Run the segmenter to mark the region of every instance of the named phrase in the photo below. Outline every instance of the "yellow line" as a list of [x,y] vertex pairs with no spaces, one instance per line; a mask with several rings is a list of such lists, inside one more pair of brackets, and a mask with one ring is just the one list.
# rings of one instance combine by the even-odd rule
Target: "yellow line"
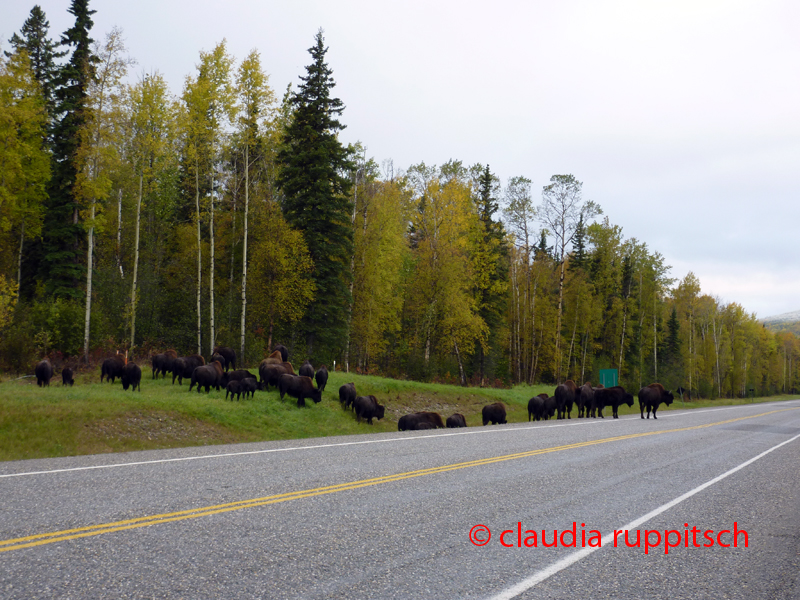
[[434,467],[322,487],[209,506],[90,526],[34,535],[0,541],[0,552],[22,549],[63,541],[99,535],[165,523],[191,519],[256,507],[362,488],[418,477],[541,455],[555,452],[655,435],[701,429],[764,416],[797,408],[775,410],[751,416],[731,419],[707,424],[675,429],[630,434],[499,456]]

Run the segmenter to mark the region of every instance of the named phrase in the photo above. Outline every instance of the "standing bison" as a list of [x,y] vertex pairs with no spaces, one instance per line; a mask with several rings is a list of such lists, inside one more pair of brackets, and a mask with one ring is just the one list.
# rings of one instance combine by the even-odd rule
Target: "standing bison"
[[557,419],[564,419],[564,414],[566,413],[568,419],[571,418],[571,411],[576,398],[577,387],[572,380],[567,380],[566,382],[557,386],[554,393],[557,410]]
[[279,378],[278,387],[281,399],[287,394],[292,397],[297,398],[297,407],[305,407],[305,398],[310,398],[316,403],[321,402],[321,391],[313,387],[313,381],[310,377],[304,376],[297,376],[288,374],[284,374]]
[[207,394],[213,386],[218,392],[220,389],[223,372],[219,361],[214,361],[209,364],[196,367],[192,373],[189,391],[191,392],[194,385],[197,385],[197,392],[201,393],[201,388],[205,387]]
[[104,360],[101,366],[101,384],[104,378],[106,378],[110,380],[113,385],[115,379],[121,377],[125,363],[124,357],[118,354]]
[[354,383],[353,382],[342,385],[339,389],[339,401],[343,408],[347,408],[352,406],[357,396],[357,395]]
[[281,362],[288,362],[288,349],[284,345],[278,344],[272,350],[280,353]]
[[[528,413],[529,421],[537,421],[546,419],[546,407],[549,397],[545,392],[530,399],[528,403]],[[555,406],[554,401],[552,406]],[[552,417],[552,414],[548,415]]]
[[220,355],[223,359],[221,363],[226,373],[231,366],[235,371],[236,367],[236,353],[232,348],[228,347],[221,347],[217,346],[214,349],[212,354],[216,354]]
[[266,359],[259,365],[259,372],[261,389],[268,391],[270,386],[277,388],[279,380],[282,375],[287,374],[287,370],[280,364],[273,364],[267,363]]
[[594,397],[594,389],[589,382],[587,382],[576,391],[576,404],[578,411],[578,418],[588,418],[591,410]]
[[316,372],[314,377],[318,388],[321,392],[324,391],[326,385],[328,380],[328,373],[327,369],[325,365],[323,365]]
[[300,368],[298,372],[299,376],[305,376],[313,378],[315,374],[314,369],[312,365],[309,360],[306,360],[304,364]]
[[67,385],[72,386],[74,383],[73,372],[71,368],[65,367],[62,371],[62,385]]
[[142,373],[139,366],[132,362],[127,362],[123,368],[121,379],[124,391],[131,387],[133,392],[137,389],[141,391],[140,385]]
[[35,368],[35,375],[37,379],[37,384],[39,387],[48,386],[53,375],[53,369],[52,365],[48,359],[44,359],[38,363]]
[[627,404],[630,408],[634,402],[632,394],[626,392],[622,386],[615,386],[608,388],[598,388],[594,389],[593,409],[596,408],[601,418],[604,418],[602,412],[603,408],[610,406],[612,409],[612,414],[613,418],[618,418],[618,408],[623,404]]
[[172,349],[171,349],[159,354],[153,355],[151,360],[152,368],[152,378],[157,378],[159,374],[163,377],[167,373],[173,371],[173,362],[177,357],[177,353]]
[[385,406],[378,404],[377,400],[374,395],[357,397],[354,403],[354,410],[357,421],[366,420],[368,424],[372,425],[372,418],[383,419],[385,412]]
[[506,410],[504,404],[501,402],[497,402],[483,407],[482,412],[482,418],[484,426],[491,422],[493,424],[507,424],[506,415]]
[[653,418],[657,420],[656,411],[661,403],[670,406],[674,399],[672,392],[666,390],[661,383],[653,383],[639,390],[638,396],[640,407],[640,412],[641,418],[645,419],[644,412],[646,407],[647,411],[648,420],[652,409]]
[[173,367],[172,371],[173,375],[173,385],[176,378],[181,386],[183,378],[190,379],[196,367],[205,365],[205,359],[199,354],[192,355],[180,358],[176,358],[172,363]]
[[445,426],[440,415],[435,412],[417,412],[401,417],[398,422],[398,430],[403,431],[412,430],[444,428]]
[[455,413],[448,417],[446,421],[446,428],[456,428],[467,427],[466,419],[463,414],[459,413]]

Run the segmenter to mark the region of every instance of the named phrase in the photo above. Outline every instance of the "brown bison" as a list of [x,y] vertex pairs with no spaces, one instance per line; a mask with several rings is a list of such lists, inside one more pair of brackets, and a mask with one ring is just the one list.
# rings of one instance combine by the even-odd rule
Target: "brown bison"
[[310,398],[316,403],[321,402],[321,391],[313,387],[313,381],[310,377],[304,376],[298,376],[289,374],[285,374],[280,377],[278,384],[278,389],[282,400],[286,394],[297,399],[297,403],[298,407],[305,407],[305,398]]
[[35,375],[37,379],[37,387],[49,386],[53,374],[53,369],[52,365],[48,359],[44,359],[38,363],[35,368]]
[[196,367],[205,365],[205,359],[199,354],[192,355],[180,358],[176,358],[172,363],[173,367],[172,371],[173,375],[173,385],[176,378],[177,378],[180,385],[182,385],[182,378],[190,379],[194,370]]
[[652,383],[645,387],[641,388],[638,394],[641,418],[645,418],[644,413],[646,407],[647,411],[648,420],[652,409],[653,418],[657,420],[656,411],[661,403],[670,406],[674,399],[672,392],[668,391],[659,383]]
[[137,389],[141,391],[140,385],[142,373],[139,366],[132,362],[127,362],[123,368],[121,379],[124,391],[131,387],[133,392]]
[[274,364],[280,364],[284,361],[281,354],[280,350],[275,350],[267,357],[261,363]]
[[248,377],[240,380],[239,382],[240,386],[240,390],[243,395],[247,399],[249,393],[251,400],[254,396],[254,394],[258,387],[257,379]]
[[232,402],[235,395],[238,402],[241,392],[240,387],[240,383],[238,380],[234,380],[227,383],[226,388],[226,394],[225,399],[227,400],[230,393],[230,399]]
[[[530,399],[528,403],[528,413],[529,421],[535,421],[544,420],[550,417],[545,417],[546,409],[546,402],[549,397],[545,392]],[[553,407],[555,407],[555,401],[553,401]],[[548,415],[552,417],[552,414]]]
[[273,348],[273,352],[274,351],[280,352],[281,362],[287,362],[288,360],[288,350],[284,345],[278,344]]
[[568,419],[571,418],[571,412],[578,388],[572,380],[567,380],[566,382],[557,386],[554,393],[554,397],[556,402],[557,412],[557,419],[564,419],[564,414],[566,413]]
[[300,368],[298,372],[299,375],[308,377],[313,378],[315,373],[312,365],[310,361],[306,360],[304,364]]
[[322,365],[316,372],[314,377],[318,388],[323,392],[327,383],[329,374],[327,369],[325,365]]
[[197,385],[197,392],[201,393],[201,388],[205,387],[207,394],[212,386],[219,392],[223,373],[221,363],[217,361],[213,361],[207,365],[202,365],[195,368],[192,373],[189,391],[191,392],[194,385]]
[[575,396],[575,403],[578,410],[578,418],[588,418],[592,405],[594,394],[594,390],[590,383],[586,382],[584,385],[577,389]]
[[244,369],[223,373],[221,381],[221,386],[225,388],[230,381],[240,381],[249,378],[253,379],[257,379],[256,375],[255,375]]
[[167,372],[171,373],[173,369],[173,362],[177,357],[177,353],[172,349],[171,349],[159,354],[153,355],[151,360],[152,370],[152,379],[157,378],[159,373],[163,378]]
[[354,383],[353,382],[342,385],[339,389],[339,401],[343,408],[347,408],[352,406],[357,396],[357,395]]
[[282,375],[287,374],[287,370],[280,364],[272,364],[266,363],[266,358],[259,366],[260,385],[262,390],[269,390],[270,385],[277,388],[279,380]]
[[375,418],[379,420],[383,418],[385,413],[385,407],[377,402],[375,395],[357,397],[354,403],[354,410],[357,421],[366,420],[368,424],[372,425],[372,419]]
[[501,402],[497,402],[483,407],[482,412],[482,418],[484,426],[491,422],[491,424],[507,424],[506,415],[506,410],[505,405]]
[[73,372],[71,368],[65,367],[62,371],[62,385],[67,385],[72,386],[74,383]]
[[103,381],[104,377],[111,380],[112,385],[115,381],[115,379],[122,376],[123,369],[125,365],[125,360],[122,355],[116,354],[115,356],[105,359],[101,366],[101,384]]
[[458,428],[467,427],[466,420],[463,414],[459,413],[455,413],[448,417],[446,421],[446,428]]
[[[398,422],[398,430],[402,431],[432,428],[444,428],[445,426],[440,415],[435,412],[417,412],[401,417]],[[424,427],[420,426],[423,424],[427,425]]]
[[226,373],[231,366],[235,371],[236,367],[236,353],[232,348],[228,347],[222,347],[218,346],[214,348],[212,355],[213,354],[217,354],[221,356],[223,360],[221,363]]
[[601,418],[603,418],[602,409],[608,406],[612,407],[612,414],[613,418],[618,418],[618,409],[620,405],[625,404],[629,406],[633,406],[633,396],[625,391],[622,386],[615,386],[608,388],[597,388],[594,390],[593,409],[596,408]]

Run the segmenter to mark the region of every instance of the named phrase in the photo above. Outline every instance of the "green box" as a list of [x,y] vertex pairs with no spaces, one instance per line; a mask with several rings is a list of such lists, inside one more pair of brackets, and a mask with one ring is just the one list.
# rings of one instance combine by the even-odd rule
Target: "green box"
[[618,369],[600,369],[599,372],[599,383],[607,388],[617,386],[618,384]]

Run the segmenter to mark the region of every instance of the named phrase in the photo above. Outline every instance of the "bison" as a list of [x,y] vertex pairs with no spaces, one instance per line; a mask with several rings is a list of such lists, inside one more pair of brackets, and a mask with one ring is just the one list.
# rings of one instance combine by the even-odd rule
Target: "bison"
[[456,428],[467,427],[466,419],[463,414],[459,413],[455,413],[448,417],[446,421],[446,428]]
[[300,368],[298,372],[299,376],[306,376],[312,378],[314,377],[314,369],[312,365],[308,359]]
[[645,419],[644,412],[646,407],[647,411],[648,420],[652,409],[653,418],[657,420],[656,411],[661,403],[670,406],[674,399],[672,392],[668,391],[659,383],[652,383],[640,389],[638,394],[641,418]]
[[205,359],[199,354],[192,355],[180,358],[176,358],[173,362],[173,385],[176,378],[177,378],[180,385],[182,385],[182,379],[185,378],[190,379],[195,368],[205,365]]
[[288,360],[288,350],[284,345],[278,344],[273,349],[274,353],[275,351],[280,352],[281,363],[282,362],[287,362]]
[[594,395],[594,390],[588,381],[584,385],[577,389],[575,396],[575,400],[578,411],[578,418],[588,418],[592,406]]
[[554,393],[557,409],[557,419],[564,419],[564,413],[566,413],[568,419],[571,418],[571,412],[578,388],[572,380],[567,380],[566,382],[557,386]]
[[115,381],[115,379],[122,376],[123,370],[125,363],[124,357],[118,354],[104,360],[101,366],[101,384],[103,381],[104,377],[111,380],[112,385]]
[[539,421],[540,419],[544,419],[545,403],[545,399],[549,396],[546,394],[540,394],[531,398],[528,403],[528,413],[529,421]]
[[501,402],[497,402],[483,407],[482,412],[482,418],[484,427],[490,422],[493,424],[503,424],[507,423],[506,416],[506,410],[505,405]]
[[287,394],[297,399],[297,403],[298,407],[305,407],[305,398],[310,398],[316,403],[321,402],[321,391],[313,387],[313,381],[310,377],[304,376],[299,376],[288,374],[284,374],[279,378],[278,387],[281,399]]
[[284,361],[281,354],[279,350],[275,350],[267,357],[261,363],[272,364],[280,364]]
[[221,380],[221,386],[226,387],[229,382],[234,381],[240,381],[249,378],[254,379],[258,379],[255,375],[244,369],[223,373]]
[[177,356],[176,351],[171,349],[162,353],[154,355],[151,360],[152,370],[152,379],[157,378],[159,374],[163,377],[167,373],[173,371],[173,363]]
[[194,385],[197,385],[197,392],[201,393],[201,388],[205,387],[207,394],[212,386],[218,391],[220,390],[221,380],[223,372],[221,363],[217,361],[213,361],[207,365],[202,365],[195,368],[192,373],[189,391],[191,392]]
[[137,388],[141,391],[140,383],[142,374],[141,369],[138,365],[132,362],[125,363],[121,377],[123,388],[126,391],[130,386],[134,392]]
[[234,380],[227,383],[226,388],[226,394],[225,399],[227,400],[229,395],[232,402],[235,395],[238,402],[241,392],[240,387],[240,381]]
[[383,418],[385,413],[385,406],[378,404],[377,400],[373,394],[369,396],[361,396],[357,397],[353,405],[357,421],[359,422],[363,419],[367,421],[368,424],[372,425],[372,419],[376,418],[379,420]]
[[321,392],[324,391],[326,385],[328,380],[328,373],[327,369],[325,365],[323,365],[316,372],[314,377],[318,388]]
[[279,380],[282,375],[287,374],[287,370],[280,364],[272,364],[266,363],[266,359],[259,365],[259,372],[261,389],[268,390],[270,386],[277,388]]
[[257,379],[248,377],[240,380],[239,382],[240,386],[240,390],[243,395],[247,399],[249,393],[251,400],[254,396],[254,394],[258,386]]
[[35,368],[35,375],[37,379],[37,384],[39,387],[48,386],[53,375],[53,369],[52,365],[48,359],[44,359],[38,363]]
[[232,367],[235,371],[236,367],[236,353],[232,348],[228,347],[222,347],[218,346],[214,348],[214,349],[212,354],[216,354],[220,355],[224,360],[220,362],[226,372],[228,371],[229,367]]
[[595,388],[594,393],[593,410],[596,408],[601,418],[603,418],[602,409],[608,406],[612,407],[612,414],[613,418],[618,418],[618,409],[620,405],[625,404],[629,406],[633,406],[633,396],[625,391],[622,386],[615,386],[608,388]]
[[[432,429],[445,427],[440,414],[434,412],[417,412],[401,417],[398,422],[398,430],[402,431],[423,429],[432,428]],[[425,423],[424,427],[420,426]]]
[[339,401],[343,408],[347,408],[352,406],[357,396],[357,395],[354,383],[353,382],[342,385],[339,389]]
[[73,372],[71,368],[65,367],[62,371],[62,385],[67,385],[72,386],[74,383]]
[[555,416],[557,408],[555,397],[547,396],[543,398],[544,402],[544,411],[542,417],[543,420],[548,420],[554,416]]

